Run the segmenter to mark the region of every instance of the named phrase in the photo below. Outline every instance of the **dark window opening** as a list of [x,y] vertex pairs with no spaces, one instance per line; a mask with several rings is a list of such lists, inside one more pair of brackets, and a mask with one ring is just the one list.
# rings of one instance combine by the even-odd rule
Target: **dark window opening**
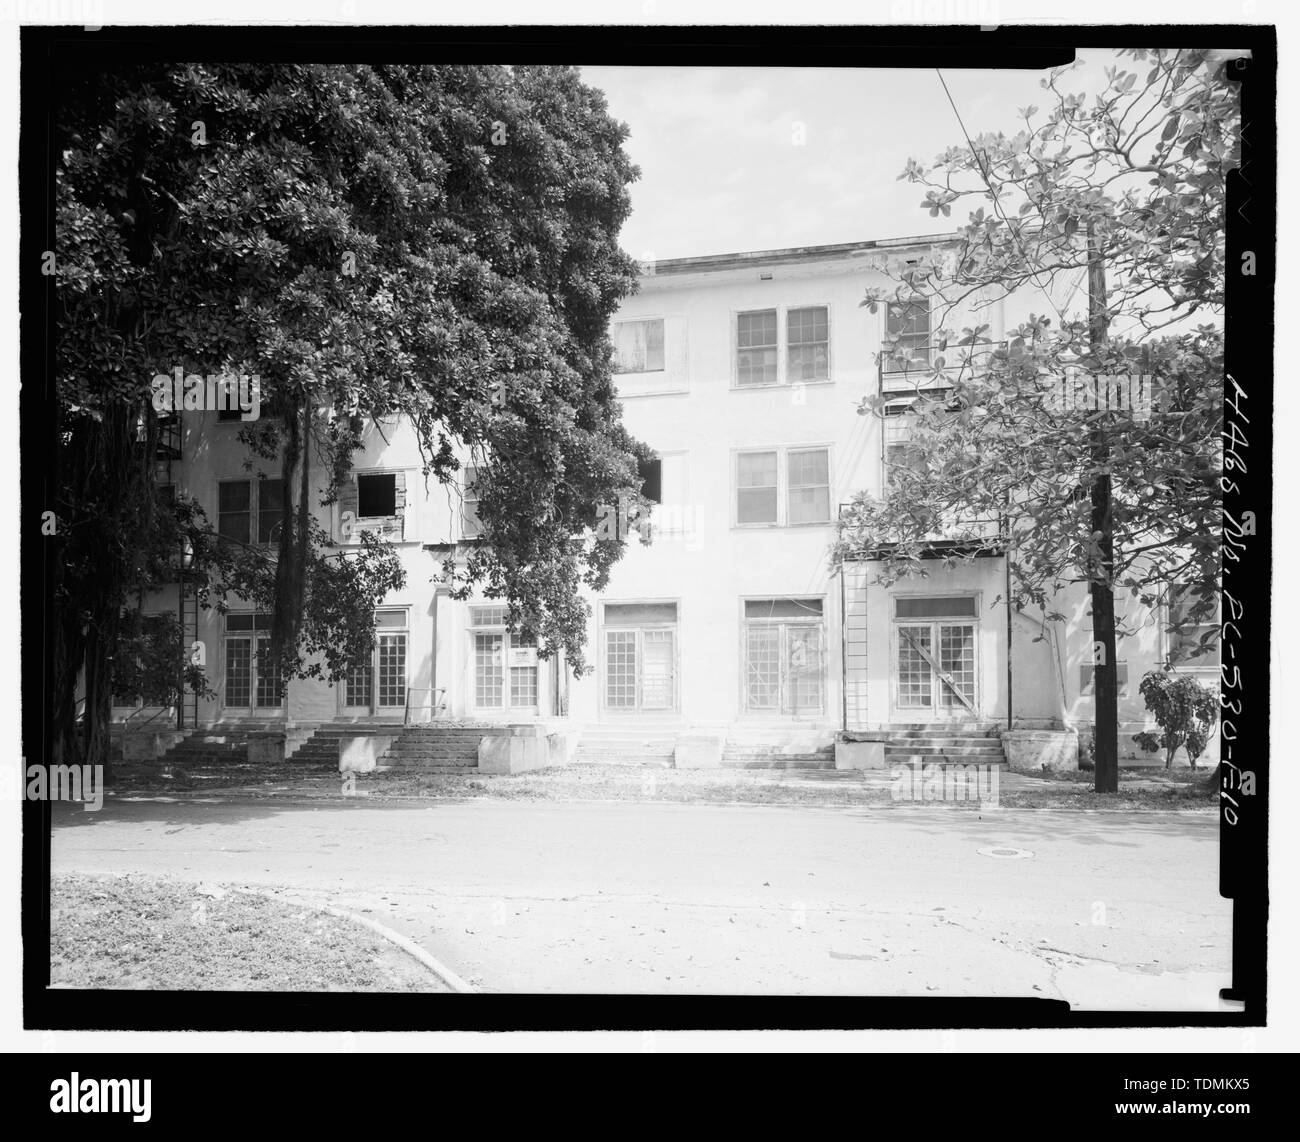
[[396,515],[396,474],[358,475],[358,515],[362,518],[387,517]]
[[662,502],[662,461],[656,457],[651,459],[638,461],[638,475],[641,481],[641,492],[646,499],[657,504]]

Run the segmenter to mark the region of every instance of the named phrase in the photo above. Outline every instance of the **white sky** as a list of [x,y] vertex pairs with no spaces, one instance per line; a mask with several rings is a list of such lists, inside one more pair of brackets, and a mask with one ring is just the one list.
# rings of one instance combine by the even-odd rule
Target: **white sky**
[[[934,69],[898,70],[797,68],[586,67],[583,80],[605,92],[612,115],[630,125],[627,151],[643,172],[631,189],[634,210],[620,237],[625,250],[638,259],[657,259],[905,236],[954,230],[966,221],[964,208],[934,219],[920,205],[923,189],[897,179],[909,156],[928,161],[947,147],[963,143],[961,130]],[[1020,106],[1045,106],[1041,71],[945,70],[944,77],[971,136],[988,131],[1016,132]],[[1101,90],[1101,68],[1115,61],[1111,53],[1093,52],[1063,85],[1066,91]],[[804,144],[794,143],[802,123]]]

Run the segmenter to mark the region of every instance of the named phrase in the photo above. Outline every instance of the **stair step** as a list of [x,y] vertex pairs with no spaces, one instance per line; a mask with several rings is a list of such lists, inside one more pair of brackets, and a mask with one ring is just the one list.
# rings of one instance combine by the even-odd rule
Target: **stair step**
[[946,755],[897,753],[899,754],[888,754],[886,760],[890,765],[909,765],[917,763],[923,766],[936,764],[957,765],[992,765],[1004,770],[1009,769],[1009,765],[1001,755],[984,757],[969,757]]

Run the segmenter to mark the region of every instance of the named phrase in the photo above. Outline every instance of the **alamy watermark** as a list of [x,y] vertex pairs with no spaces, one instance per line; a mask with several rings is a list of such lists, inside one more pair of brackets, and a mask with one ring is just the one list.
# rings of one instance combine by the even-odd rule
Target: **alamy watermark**
[[102,808],[104,797],[104,768],[103,764],[65,765],[32,764],[25,768],[26,783],[24,792],[27,800],[44,801],[65,801],[82,803],[84,811],[97,811]]
[[254,421],[260,418],[261,388],[259,375],[227,373],[213,374],[185,374],[182,366],[176,366],[171,373],[156,373],[151,382],[153,408],[160,413],[179,411],[239,411],[243,421]]
[[940,802],[973,801],[989,807],[997,807],[999,798],[1000,765],[988,763],[972,763],[924,762],[915,759],[909,766],[893,765],[890,770],[891,796],[893,801]]

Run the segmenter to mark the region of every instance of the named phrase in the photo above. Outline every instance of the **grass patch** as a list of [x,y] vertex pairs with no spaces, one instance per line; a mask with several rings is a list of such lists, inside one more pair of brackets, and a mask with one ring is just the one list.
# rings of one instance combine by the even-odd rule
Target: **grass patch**
[[[820,807],[906,807],[914,803],[894,801],[889,771],[743,769],[679,770],[647,766],[584,764],[536,770],[517,775],[445,774],[433,770],[404,767],[357,777],[356,792],[370,802],[488,798],[518,801],[616,801]],[[1116,809],[1210,812],[1217,804],[1217,794],[1201,791],[1210,769],[1191,770],[1121,769],[1119,794],[1095,794],[1092,771],[1000,772],[999,804],[1012,808]],[[118,792],[214,794],[252,798],[343,799],[340,776],[333,768],[286,765],[273,768],[236,766],[163,774],[155,770],[118,783]],[[924,802],[970,809],[974,802]]]
[[403,952],[371,932],[347,920],[290,903],[232,891],[218,898],[200,893],[198,885],[144,876],[102,877],[75,875],[51,879],[51,984],[57,986],[99,989],[130,989],[425,992],[446,990],[440,981]]

